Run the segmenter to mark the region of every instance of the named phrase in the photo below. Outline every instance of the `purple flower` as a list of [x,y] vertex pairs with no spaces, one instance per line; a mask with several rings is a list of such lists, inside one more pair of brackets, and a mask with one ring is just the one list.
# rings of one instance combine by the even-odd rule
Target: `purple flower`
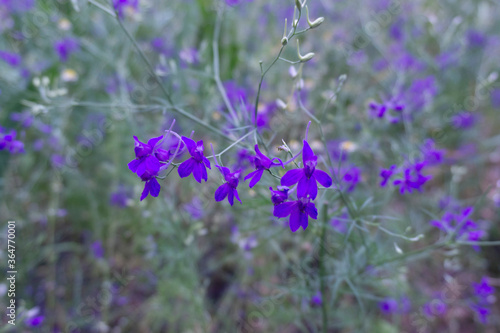
[[32,317],[26,319],[25,322],[26,325],[32,327],[36,327],[40,326],[43,322],[44,321],[44,317],[43,315],[40,315]]
[[343,179],[345,182],[349,184],[349,186],[347,189],[348,193],[349,192],[353,191],[355,187],[360,180],[360,176],[361,172],[359,168],[353,166],[344,174]]
[[[441,220],[440,221],[436,220],[430,221],[430,224],[448,233],[455,233],[458,239],[463,239],[474,242],[479,240],[485,235],[485,231],[480,229],[478,225],[473,221],[468,218],[473,213],[473,207],[467,207],[459,213],[449,212],[445,212]],[[479,246],[474,246],[474,248],[477,252],[479,250]]]
[[237,188],[239,181],[238,179],[242,170],[239,170],[231,173],[229,168],[225,167],[217,166],[224,177],[225,183],[218,188],[215,193],[215,199],[218,203],[223,200],[227,197],[230,204],[232,206],[234,202],[234,196],[241,203],[238,193],[236,188]]
[[55,42],[54,47],[55,50],[59,57],[62,62],[66,62],[71,54],[79,49],[79,43],[77,39],[71,38],[66,38]]
[[93,254],[95,258],[103,258],[104,256],[104,250],[101,241],[96,241],[91,244],[91,249]]
[[303,161],[303,168],[290,170],[281,178],[281,186],[291,186],[298,183],[297,190],[297,198],[303,198],[309,195],[310,199],[314,200],[317,196],[318,189],[316,181],[326,188],[330,187],[332,184],[332,179],[327,173],[321,170],[316,170],[317,162],[318,157],[314,153],[305,139],[302,153]]
[[163,162],[167,162],[173,155],[170,151],[159,147],[163,141],[163,136],[150,139],[147,143],[140,142],[137,137],[134,135],[135,145],[134,151],[136,156],[137,157],[128,164],[129,169],[140,177],[147,172],[151,175],[156,175],[160,171],[161,165],[160,161]]
[[201,199],[197,196],[195,196],[190,203],[188,203],[184,205],[184,209],[190,214],[192,218],[197,219],[201,219],[204,215],[203,203],[202,203]]
[[484,324],[488,323],[487,322],[488,317],[490,314],[491,313],[490,309],[482,304],[471,304],[470,306],[472,310],[476,311],[476,312],[479,317],[480,321]]
[[451,118],[451,122],[454,127],[458,129],[467,129],[473,127],[476,122],[476,117],[473,113],[464,111],[458,113]]
[[415,189],[421,192],[422,191],[421,187],[432,177],[430,176],[424,176],[421,172],[423,168],[426,164],[425,162],[418,162],[412,165],[405,169],[404,174],[404,178],[393,181],[393,185],[400,186],[400,193],[403,194],[406,192],[411,193]]
[[19,66],[21,63],[21,56],[18,54],[5,51],[0,51],[0,58],[10,65],[10,66],[15,67]]
[[425,304],[424,303],[423,310],[427,317],[439,316],[443,315],[446,311],[447,310],[447,306],[445,302],[444,302],[440,299],[435,299]]
[[381,187],[385,187],[387,184],[387,183],[394,173],[395,169],[396,169],[396,165],[392,165],[389,169],[382,169],[380,173],[381,178],[382,176],[382,181],[380,185]]
[[203,144],[203,140],[196,142],[189,138],[183,136],[182,139],[186,145],[191,157],[185,161],[180,164],[178,168],[178,173],[181,178],[187,177],[192,173],[195,180],[200,184],[202,179],[206,182],[208,177],[207,172],[205,166],[211,169],[210,161],[203,155],[204,148]]
[[347,212],[343,212],[340,216],[333,217],[330,223],[334,230],[338,232],[339,233],[344,234],[347,232],[348,228],[349,217]]
[[444,150],[440,150],[435,148],[435,144],[434,140],[430,139],[427,139],[422,146],[421,150],[422,150],[424,157],[425,162],[429,165],[433,165],[438,164],[443,162],[444,152]]
[[312,307],[318,307],[322,305],[322,296],[320,291],[319,290],[316,294],[311,297],[310,303]]
[[272,194],[272,201],[275,206],[280,204],[287,200],[288,198],[288,194],[289,188],[285,186],[277,186],[277,190],[273,190],[272,187],[269,188]]
[[7,133],[1,126],[0,129],[0,151],[3,150],[8,150],[11,154],[15,154],[24,153],[24,145],[25,144],[20,141],[16,140],[17,133],[15,130],[11,130]]
[[161,187],[156,178],[155,175],[146,179],[142,177],[141,177],[144,182],[145,180],[145,186],[141,195],[140,202],[144,199],[150,194],[154,197],[158,197],[159,193],[160,193]]
[[485,299],[490,295],[494,293],[495,289],[488,283],[488,279],[485,277],[483,277],[480,282],[481,283],[473,283],[472,285],[474,289],[475,295],[481,298]]
[[296,231],[301,227],[305,230],[308,225],[308,220],[310,216],[313,219],[317,219],[318,213],[316,208],[314,204],[307,198],[299,198],[298,200],[289,202],[284,202],[274,207],[273,216],[280,218],[290,216],[289,223],[290,228],[292,232]]
[[133,11],[137,11],[138,9],[138,0],[113,0],[113,6],[116,10],[118,12],[118,16],[123,19],[124,11],[128,9],[132,9]]
[[255,156],[253,161],[255,166],[256,170],[252,172],[245,176],[244,180],[252,178],[249,184],[250,189],[251,188],[256,185],[261,178],[264,171],[268,170],[272,167],[281,165],[284,168],[283,162],[279,158],[275,158],[271,159],[263,154],[259,149],[257,144],[255,146],[255,151],[257,155]]
[[127,206],[127,201],[130,197],[130,194],[128,190],[125,186],[121,185],[120,185],[118,189],[110,195],[110,205],[115,206],[117,206],[123,208]]
[[391,298],[387,298],[385,299],[379,303],[379,307],[381,311],[385,314],[390,314],[395,313],[398,309],[398,304],[397,300]]

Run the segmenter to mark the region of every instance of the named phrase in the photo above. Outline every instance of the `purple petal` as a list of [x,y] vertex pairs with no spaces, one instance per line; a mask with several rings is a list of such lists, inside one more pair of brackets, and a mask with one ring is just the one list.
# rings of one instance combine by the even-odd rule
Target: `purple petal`
[[211,169],[211,165],[209,160],[205,157],[203,157],[203,161],[207,168],[210,169]]
[[150,193],[153,197],[158,197],[159,193],[160,193],[161,187],[156,178],[154,176],[152,179],[148,181],[149,185],[149,189]]
[[228,194],[229,190],[229,185],[226,183],[222,185],[216,190],[215,195],[214,197],[217,202],[219,202],[225,199],[225,198]]
[[184,178],[188,176],[192,173],[193,169],[196,164],[196,162],[193,158],[189,158],[189,159],[181,163],[178,168],[178,173],[181,178]]
[[131,171],[135,173],[136,172],[138,167],[141,162],[140,160],[136,159],[135,159],[130,162],[129,162],[128,166]]
[[240,199],[237,191],[236,188],[234,189],[233,190],[234,195],[236,198],[240,203],[240,204],[242,203]]
[[313,219],[317,219],[318,215],[317,209],[316,208],[314,204],[314,203],[311,202],[306,205],[305,212]]
[[158,136],[160,137],[153,138],[148,141],[148,144],[153,150],[155,146],[156,146],[159,141],[163,139],[163,136]]
[[303,153],[302,151],[303,157],[303,163],[305,167],[307,161],[312,160],[313,160],[315,156],[307,141],[305,140],[304,139]]
[[150,186],[148,181],[147,183],[146,181],[145,186],[141,195],[140,200],[141,201],[147,197],[150,191]]
[[314,173],[313,174],[316,179],[323,187],[327,188],[331,186],[332,184],[332,178],[325,172],[321,170],[316,169]]
[[299,181],[297,187],[297,197],[300,198],[306,197],[308,192],[310,178],[308,180],[306,176],[303,176]]
[[229,188],[228,195],[228,200],[231,206],[233,206],[234,202],[234,196],[233,189],[231,188]]
[[318,189],[315,177],[313,174],[310,179],[308,181],[307,193],[313,201],[317,196],[318,192]]
[[294,169],[287,171],[281,180],[281,185],[284,186],[291,186],[295,184],[304,176],[304,172],[303,169]]
[[289,225],[292,232],[296,232],[300,227],[302,223],[301,219],[301,215],[305,215],[306,214],[302,214],[298,211],[294,210],[291,214],[289,221]]
[[148,176],[152,176],[156,175],[159,171],[161,165],[157,158],[153,156],[150,155],[143,159],[141,163],[138,165],[136,173],[141,177],[145,174],[147,173]]
[[196,143],[191,139],[184,136],[182,136],[182,139],[183,141],[186,145],[190,154],[193,155],[194,152],[196,148]]
[[198,183],[201,183],[201,180],[203,176],[203,172],[201,168],[204,168],[201,164],[196,162],[194,165],[193,170],[193,176]]
[[294,209],[298,204],[296,200],[292,202],[285,202],[274,207],[273,215],[276,217],[281,218],[288,216]]
[[252,172],[245,176],[244,178],[245,182],[246,180],[252,178],[256,172],[257,174],[257,172],[261,170],[256,170]]
[[202,179],[206,181],[204,182],[207,182],[208,177],[205,165],[203,163],[199,163],[198,165],[201,172]]
[[300,218],[300,224],[303,228],[305,231],[308,226],[308,214],[304,212],[300,212],[299,216]]
[[168,161],[171,155],[171,152],[167,150],[159,148],[160,149],[157,149],[155,153],[155,157],[159,160],[164,162]]
[[261,178],[263,174],[264,170],[257,170],[257,171],[253,177],[249,184],[250,189],[251,188],[256,185],[258,181],[260,181]]
[[255,145],[255,150],[257,155],[261,160],[262,164],[266,166],[266,168],[269,168],[270,163],[271,165],[271,160],[266,156],[262,153],[258,147],[258,145]]

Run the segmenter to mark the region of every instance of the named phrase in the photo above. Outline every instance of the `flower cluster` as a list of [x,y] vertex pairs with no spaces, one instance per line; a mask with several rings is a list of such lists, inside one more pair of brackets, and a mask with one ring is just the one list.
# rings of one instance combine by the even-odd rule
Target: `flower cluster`
[[[473,207],[467,207],[457,213],[454,211],[446,211],[440,220],[434,220],[430,221],[430,224],[442,230],[448,234],[454,234],[458,240],[462,240],[474,242],[480,240],[486,233],[485,231],[479,228],[478,224],[469,218],[473,211]],[[480,247],[474,246],[474,249],[479,250]]]
[[12,154],[24,153],[24,145],[22,141],[16,140],[17,132],[14,130],[7,131],[7,130],[1,127],[0,128],[0,151],[3,150],[7,150]]
[[491,297],[494,294],[495,290],[488,282],[488,279],[484,276],[479,283],[473,283],[472,286],[474,290],[475,301],[470,304],[470,306],[478,315],[482,323],[485,324],[487,323],[487,318],[491,311],[490,309]]
[[[304,139],[302,151],[286,163],[277,157],[271,158],[267,156],[255,145],[255,156],[249,156],[246,150],[238,152],[238,158],[243,160],[250,159],[253,163],[253,170],[244,177],[244,181],[250,180],[249,187],[253,188],[261,179],[265,171],[277,178],[279,177],[271,172],[271,168],[278,167],[285,168],[286,164],[293,162],[301,153],[303,165],[299,168],[288,170],[283,176],[276,190],[270,187],[271,195],[271,200],[274,205],[273,216],[280,218],[289,217],[289,226],[293,233],[301,227],[307,229],[309,217],[316,220],[318,213],[313,202],[318,195],[318,183],[325,188],[332,186],[332,178],[324,171],[317,169],[318,157],[314,153],[308,142]],[[157,180],[158,175],[172,165],[177,166],[179,178],[185,178],[191,175],[199,184],[203,179],[206,183],[208,179],[207,168],[211,170],[211,163],[204,155],[204,144],[202,139],[196,142],[192,139],[175,133],[171,129],[167,131],[178,138],[177,142],[167,143],[167,136],[161,136],[150,139],[147,143],[141,142],[135,135],[135,158],[128,165],[129,169],[136,174],[145,184],[140,200],[144,200],[150,193],[154,198],[159,195],[161,187]],[[218,163],[213,147],[212,148],[214,162],[223,178],[223,184],[218,187],[214,194],[215,201],[219,202],[227,199],[232,207],[235,199],[242,203],[237,190],[242,172],[242,168],[234,168],[235,171]],[[186,149],[190,157],[178,165],[171,162],[178,157]],[[296,200],[289,200],[289,196],[292,192],[296,192]],[[355,171],[350,177],[357,180],[358,176]],[[352,179],[349,191],[355,184]],[[242,160],[237,164],[245,164]]]
[[437,149],[435,146],[435,142],[431,139],[427,139],[421,146],[421,159],[412,163],[408,162],[406,166],[400,167],[396,165],[392,165],[387,169],[382,169],[379,174],[382,179],[380,186],[385,187],[393,177],[399,174],[399,177],[392,181],[392,185],[399,187],[400,194],[411,193],[415,190],[422,192],[422,188],[425,183],[433,177],[430,175],[424,175],[424,171],[426,167],[433,166],[444,162],[444,150]]
[[[281,179],[281,190],[275,191],[271,190],[273,194],[273,201],[275,204],[273,215],[279,218],[290,216],[289,225],[292,232],[296,231],[301,227],[305,230],[308,225],[308,218],[317,219],[318,213],[314,203],[312,201],[317,198],[318,190],[318,183],[326,188],[332,186],[332,178],[325,172],[316,168],[318,158],[314,153],[306,140],[304,140],[302,152],[303,162],[303,168],[294,169],[287,171]],[[289,192],[296,190],[297,201],[287,201]],[[288,187],[296,185],[293,190],[288,190]]]

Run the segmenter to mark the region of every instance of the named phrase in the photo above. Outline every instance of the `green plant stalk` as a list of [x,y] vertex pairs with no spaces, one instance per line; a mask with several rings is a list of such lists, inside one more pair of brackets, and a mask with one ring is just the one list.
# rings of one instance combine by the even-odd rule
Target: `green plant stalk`
[[325,265],[325,248],[327,225],[328,223],[327,204],[323,204],[323,222],[321,231],[320,242],[319,266],[320,280],[321,299],[322,301],[321,305],[322,307],[322,332],[325,333],[327,332],[328,323],[327,312],[326,291],[325,274],[326,276]]

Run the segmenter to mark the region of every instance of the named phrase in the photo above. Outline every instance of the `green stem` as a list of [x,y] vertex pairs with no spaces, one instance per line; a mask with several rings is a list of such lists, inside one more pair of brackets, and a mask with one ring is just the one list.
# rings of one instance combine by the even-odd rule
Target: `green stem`
[[319,269],[320,277],[320,283],[322,306],[322,324],[323,322],[322,332],[325,333],[327,332],[328,323],[327,312],[326,291],[326,287],[325,274],[326,276],[324,257],[325,257],[326,235],[328,220],[327,208],[327,204],[323,204],[323,222],[320,239]]
[[162,84],[160,78],[156,74],[151,64],[135,40],[124,26],[117,14],[116,16],[119,25],[133,45],[143,61],[146,65],[150,73],[166,97],[168,101],[172,106],[172,110],[184,116],[206,128],[216,134],[232,142],[234,140],[225,134],[221,131],[207,123],[201,120],[197,117],[178,107],[174,105],[174,103],[170,94]]

